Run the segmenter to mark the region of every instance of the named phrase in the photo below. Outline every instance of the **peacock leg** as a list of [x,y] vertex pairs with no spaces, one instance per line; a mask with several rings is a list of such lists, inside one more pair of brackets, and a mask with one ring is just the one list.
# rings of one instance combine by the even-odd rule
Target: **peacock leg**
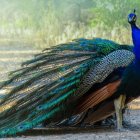
[[125,105],[125,101],[126,97],[125,95],[120,95],[119,98],[115,99],[114,103],[115,109],[117,120],[117,128],[119,131],[123,128],[122,124],[123,118],[122,109],[123,109]]

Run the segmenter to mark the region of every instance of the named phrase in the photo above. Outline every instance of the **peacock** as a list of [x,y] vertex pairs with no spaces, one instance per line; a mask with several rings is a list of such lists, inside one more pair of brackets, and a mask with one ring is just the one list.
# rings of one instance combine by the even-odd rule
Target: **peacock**
[[140,30],[136,25],[136,16],[135,11],[128,15],[128,21],[131,25],[133,42],[134,46],[129,45],[119,44],[113,41],[99,38],[87,39],[82,38],[73,40],[71,42],[54,46],[45,49],[39,54],[38,54],[32,59],[23,63],[21,68],[15,71],[10,72],[9,79],[0,84],[0,89],[7,91],[4,96],[0,101],[0,136],[2,137],[14,135],[31,129],[44,122],[48,124],[56,123],[79,114],[83,114],[89,110],[93,110],[85,117],[84,122],[89,123],[94,123],[100,121],[116,112],[117,122],[117,129],[120,130],[123,128],[122,123],[122,110],[126,104],[139,96],[140,90],[139,83],[140,85]]

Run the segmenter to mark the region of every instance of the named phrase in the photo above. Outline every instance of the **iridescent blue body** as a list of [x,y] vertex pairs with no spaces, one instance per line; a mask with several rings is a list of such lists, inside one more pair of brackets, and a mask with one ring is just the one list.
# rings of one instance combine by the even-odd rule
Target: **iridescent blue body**
[[125,94],[126,94],[127,97],[138,97],[140,94],[140,85],[139,87],[140,83],[140,29],[137,27],[135,21],[136,23],[136,17],[135,13],[132,13],[128,16],[128,20],[131,26],[132,36],[132,38],[134,46],[133,51],[135,55],[135,59],[133,61],[125,70],[122,77],[122,81],[116,93],[118,94],[116,95]]
[[134,46],[134,51],[133,49],[136,59],[140,61],[140,29],[134,24],[131,25],[132,31],[132,38]]

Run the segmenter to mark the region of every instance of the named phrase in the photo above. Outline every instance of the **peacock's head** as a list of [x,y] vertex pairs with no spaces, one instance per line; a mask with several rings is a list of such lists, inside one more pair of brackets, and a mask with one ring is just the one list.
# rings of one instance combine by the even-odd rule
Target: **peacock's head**
[[131,24],[135,24],[137,19],[136,13],[135,15],[136,10],[134,8],[134,12],[129,14],[128,17],[128,22]]

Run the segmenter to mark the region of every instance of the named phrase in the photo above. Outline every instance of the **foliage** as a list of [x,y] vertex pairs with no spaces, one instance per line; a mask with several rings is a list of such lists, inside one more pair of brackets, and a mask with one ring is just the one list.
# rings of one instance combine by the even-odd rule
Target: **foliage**
[[[122,0],[124,1],[120,0],[115,1],[113,0],[99,0],[97,1],[96,2],[96,6],[97,4],[96,8],[93,8],[92,11],[93,13],[97,13],[96,18],[96,20],[99,21],[95,23],[97,24],[101,21],[108,27],[109,27],[113,28],[112,27],[121,25],[124,26],[128,26],[127,22],[126,21],[128,13],[133,12],[133,11],[136,7],[137,12],[138,14],[140,11],[140,9],[137,9],[139,6],[140,8],[140,1],[136,0],[135,1],[129,0]],[[94,19],[92,21],[94,24]]]
[[1,0],[0,11],[0,32],[1,40],[6,39],[14,41],[19,40],[22,42],[31,43],[36,46],[45,47],[69,41],[76,38],[85,37],[89,38],[96,37],[101,37],[114,40],[118,42],[125,43],[131,43],[129,23],[128,25],[127,20],[127,15],[132,12],[135,7],[138,15],[140,13],[140,9],[137,8],[140,7],[140,0],[131,1],[133,0],[116,0],[118,1],[110,0],[64,0],[20,0]]

